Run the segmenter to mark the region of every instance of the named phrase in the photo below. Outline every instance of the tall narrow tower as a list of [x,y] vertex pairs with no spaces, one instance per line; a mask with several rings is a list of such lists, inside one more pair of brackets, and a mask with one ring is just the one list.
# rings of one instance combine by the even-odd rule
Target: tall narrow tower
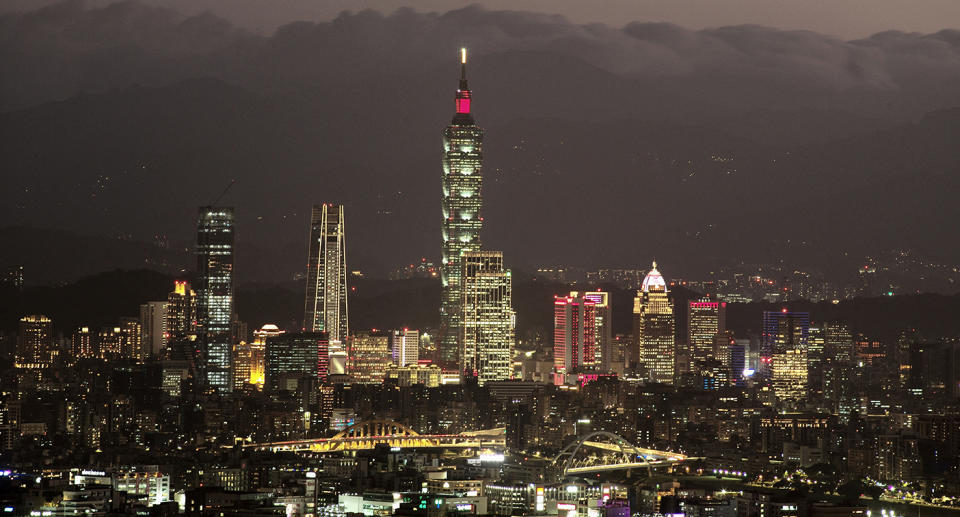
[[456,112],[451,123],[443,132],[442,220],[442,253],[441,274],[442,284],[440,340],[438,348],[440,360],[446,363],[457,362],[462,334],[462,278],[464,253],[481,250],[480,231],[482,227],[481,207],[482,165],[482,147],[483,131],[476,124],[470,112],[472,96],[466,79],[466,50],[461,48],[461,73],[459,87],[456,93]]
[[304,328],[308,332],[327,332],[330,341],[345,341],[349,332],[346,275],[344,219],[344,210],[342,205],[324,204],[314,206],[312,210],[308,259]]
[[234,307],[234,279],[233,275],[234,261],[233,249],[234,243],[234,216],[232,207],[203,206],[199,211],[197,246],[197,329],[200,345],[202,378],[206,385],[224,392],[232,392],[233,384],[231,380],[232,370],[233,323]]

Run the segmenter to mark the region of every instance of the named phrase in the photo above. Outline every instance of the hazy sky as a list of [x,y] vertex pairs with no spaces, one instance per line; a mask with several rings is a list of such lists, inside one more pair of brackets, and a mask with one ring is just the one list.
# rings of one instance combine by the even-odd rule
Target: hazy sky
[[[471,4],[479,4],[494,9],[516,9],[561,14],[578,23],[600,22],[620,26],[630,21],[667,21],[694,29],[739,24],[759,24],[786,29],[808,29],[844,38],[858,38],[889,29],[927,33],[960,25],[960,1],[956,0],[604,0],[594,1],[572,0],[322,0],[139,0],[145,3],[174,7],[189,15],[208,9],[239,25],[261,32],[270,32],[279,25],[296,20],[318,21],[332,18],[342,11],[369,8],[390,12],[401,6],[410,6],[420,11],[443,11]],[[8,0],[0,4],[0,11],[27,10],[53,2],[49,0]],[[107,0],[86,0],[89,5],[105,4]]]

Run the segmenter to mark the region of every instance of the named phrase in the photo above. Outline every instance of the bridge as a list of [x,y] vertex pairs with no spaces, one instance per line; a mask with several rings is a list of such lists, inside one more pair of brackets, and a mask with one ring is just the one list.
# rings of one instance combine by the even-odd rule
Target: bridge
[[618,435],[604,431],[596,431],[585,436],[578,441],[571,443],[553,458],[552,463],[560,477],[583,475],[620,470],[628,470],[638,468],[647,468],[649,473],[654,467],[669,466],[692,459],[679,453],[637,447]]
[[382,444],[395,448],[496,448],[503,449],[506,443],[505,428],[500,428],[452,434],[421,434],[406,426],[397,422],[388,420],[373,420],[354,424],[333,437],[250,444],[244,444],[245,448],[256,450],[277,452],[282,451],[305,452],[331,452],[369,450]]

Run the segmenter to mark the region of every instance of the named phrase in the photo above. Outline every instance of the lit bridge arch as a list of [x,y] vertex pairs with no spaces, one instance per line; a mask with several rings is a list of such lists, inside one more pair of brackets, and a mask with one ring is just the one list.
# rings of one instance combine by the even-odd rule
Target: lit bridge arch
[[277,452],[282,451],[305,452],[328,452],[368,450],[382,444],[395,448],[484,448],[503,449],[505,445],[505,428],[464,432],[457,434],[421,434],[403,424],[389,420],[371,420],[356,423],[332,437],[251,444],[244,444],[245,448]]
[[605,431],[595,431],[570,444],[553,458],[552,463],[560,477],[591,474],[619,470],[628,470],[636,468],[647,468],[648,472],[654,467],[671,465],[692,459],[682,454],[637,447],[619,435]]

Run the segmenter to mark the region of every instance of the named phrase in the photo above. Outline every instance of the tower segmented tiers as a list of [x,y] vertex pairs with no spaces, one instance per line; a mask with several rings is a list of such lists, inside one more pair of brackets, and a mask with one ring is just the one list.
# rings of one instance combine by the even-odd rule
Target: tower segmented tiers
[[482,163],[482,149],[483,131],[476,124],[471,114],[471,96],[466,77],[466,50],[461,48],[461,71],[459,87],[456,93],[456,112],[451,123],[443,132],[442,185],[442,250],[441,273],[442,286],[440,342],[438,347],[439,359],[448,364],[458,361],[462,331],[462,278],[464,253],[480,251],[480,232],[482,225],[481,209]]

